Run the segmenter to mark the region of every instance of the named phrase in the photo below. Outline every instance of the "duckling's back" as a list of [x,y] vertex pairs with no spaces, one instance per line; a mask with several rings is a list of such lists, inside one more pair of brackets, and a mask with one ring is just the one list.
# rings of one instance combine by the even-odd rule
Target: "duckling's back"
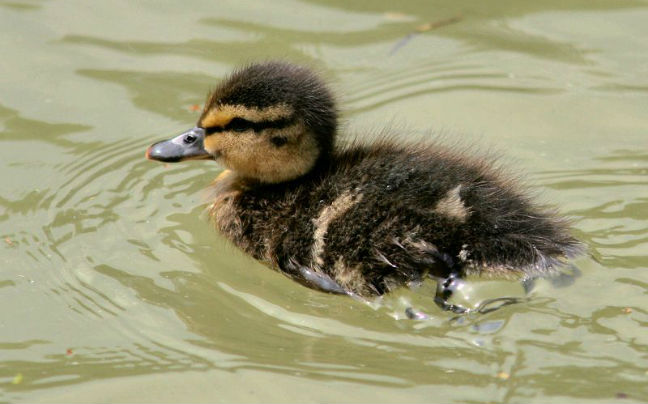
[[452,273],[512,277],[536,276],[549,273],[565,259],[579,250],[579,243],[570,235],[565,222],[531,203],[515,184],[482,161],[469,158],[461,153],[431,144],[401,145],[386,140],[369,146],[355,145],[339,150],[327,161],[298,180],[276,184],[253,183],[229,174],[214,185],[215,198],[210,211],[217,227],[238,246],[258,259],[265,261],[293,278],[313,286],[306,273],[329,278],[343,289],[361,295],[382,294],[399,285],[422,280],[427,274],[444,277]]

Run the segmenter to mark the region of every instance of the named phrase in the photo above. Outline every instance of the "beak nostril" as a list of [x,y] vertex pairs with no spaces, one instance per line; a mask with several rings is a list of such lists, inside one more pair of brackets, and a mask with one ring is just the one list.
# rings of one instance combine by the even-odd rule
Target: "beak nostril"
[[196,136],[192,135],[193,134],[188,134],[183,138],[183,142],[186,144],[190,144],[196,141]]

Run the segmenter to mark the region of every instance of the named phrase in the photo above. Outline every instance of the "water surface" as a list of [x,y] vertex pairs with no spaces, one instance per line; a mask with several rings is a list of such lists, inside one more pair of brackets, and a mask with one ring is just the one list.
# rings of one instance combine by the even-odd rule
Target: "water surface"
[[[169,1],[117,2],[49,1],[0,1],[0,50],[0,264],[0,401],[104,401],[467,402],[597,402],[648,401],[648,46],[647,1],[426,2],[275,1],[272,6],[250,1],[196,1],[189,5]],[[540,198],[574,219],[574,234],[588,245],[588,253],[574,262],[581,274],[563,288],[540,281],[524,302],[489,313],[459,317],[439,310],[430,299],[431,284],[416,292],[404,291],[378,307],[305,289],[242,254],[211,229],[203,213],[202,190],[221,168],[204,162],[165,166],[144,160],[145,146],[192,126],[209,88],[238,64],[266,58],[280,58],[311,65],[323,73],[337,92],[343,112],[343,135],[370,139],[387,126],[407,137],[443,136],[482,151],[500,151],[502,162],[531,183]],[[403,301],[425,310],[432,319],[422,322],[399,319],[398,306]],[[520,294],[520,285],[505,282],[484,286],[480,287]]]

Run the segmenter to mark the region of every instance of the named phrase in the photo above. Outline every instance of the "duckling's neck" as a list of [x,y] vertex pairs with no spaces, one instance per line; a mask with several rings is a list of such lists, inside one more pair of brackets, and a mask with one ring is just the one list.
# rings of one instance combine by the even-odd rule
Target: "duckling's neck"
[[258,189],[277,190],[283,188],[287,190],[305,183],[315,182],[323,176],[331,167],[331,155],[320,156],[315,165],[306,173],[296,178],[286,181],[275,183],[264,182],[258,179],[244,176],[230,169],[226,169],[219,174],[211,183],[207,197],[210,200],[219,199],[220,197],[238,194],[247,190]]
[[321,151],[317,157],[313,165],[307,170],[300,175],[281,181],[265,181],[258,178],[248,177],[240,173],[235,173],[241,182],[246,184],[246,188],[275,188],[290,187],[290,185],[307,183],[315,181],[325,173],[329,171],[333,164],[334,154],[332,151]]

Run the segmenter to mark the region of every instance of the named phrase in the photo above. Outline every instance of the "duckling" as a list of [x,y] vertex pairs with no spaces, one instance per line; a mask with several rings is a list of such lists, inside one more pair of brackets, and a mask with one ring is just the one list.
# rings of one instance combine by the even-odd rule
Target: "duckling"
[[[455,280],[469,275],[526,279],[551,274],[582,249],[579,241],[571,236],[566,220],[535,204],[513,180],[483,158],[469,156],[464,152],[431,142],[402,142],[386,136],[370,145],[356,141],[344,146],[336,145],[337,113],[333,96],[322,80],[308,68],[283,62],[272,61],[248,65],[236,71],[218,85],[209,97],[195,127],[169,140],[156,143],[148,148],[146,155],[151,160],[175,162],[193,159],[215,160],[226,168],[212,185],[208,211],[216,228],[243,251],[306,286],[326,292],[368,298],[386,293],[400,286],[418,284],[428,277],[447,279],[442,284],[451,285]],[[437,293],[443,301],[451,291],[442,289]]]

